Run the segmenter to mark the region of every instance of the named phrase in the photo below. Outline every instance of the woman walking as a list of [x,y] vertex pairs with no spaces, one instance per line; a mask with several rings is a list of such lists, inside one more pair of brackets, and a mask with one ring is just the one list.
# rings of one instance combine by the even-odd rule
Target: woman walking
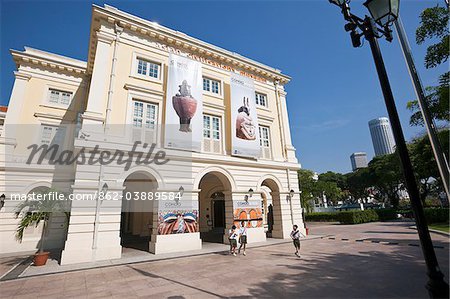
[[230,250],[230,253],[236,256],[236,252],[237,244],[238,233],[234,224],[231,229],[229,231]]
[[241,226],[239,230],[239,240],[240,246],[238,250],[238,254],[239,252],[240,254],[241,248],[243,248],[243,255],[246,256],[246,252],[247,236],[247,230],[246,226],[245,221],[241,221]]

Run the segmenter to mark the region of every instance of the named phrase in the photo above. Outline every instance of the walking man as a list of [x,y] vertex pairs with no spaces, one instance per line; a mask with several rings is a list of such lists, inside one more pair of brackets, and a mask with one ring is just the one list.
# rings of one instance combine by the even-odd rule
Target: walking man
[[293,228],[293,230],[290,235],[293,241],[293,243],[295,247],[295,255],[298,257],[300,257],[299,253],[300,247],[300,236],[301,234],[299,230],[297,225],[294,225]]

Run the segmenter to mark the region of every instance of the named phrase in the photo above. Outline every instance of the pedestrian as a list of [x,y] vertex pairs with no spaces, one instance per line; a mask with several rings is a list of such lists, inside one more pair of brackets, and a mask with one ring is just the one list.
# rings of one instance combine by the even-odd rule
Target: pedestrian
[[247,236],[247,230],[245,221],[241,221],[241,226],[239,230],[239,240],[240,246],[238,250],[238,253],[240,253],[242,247],[243,249],[243,255],[246,256],[246,252]]
[[297,225],[294,225],[293,228],[293,230],[290,235],[293,241],[293,243],[295,247],[296,251],[295,250],[295,255],[298,257],[300,257],[299,253],[300,247],[300,236],[301,234],[299,230]]
[[236,256],[237,241],[238,237],[238,233],[236,229],[236,225],[233,225],[231,229],[229,231],[230,250],[230,253]]

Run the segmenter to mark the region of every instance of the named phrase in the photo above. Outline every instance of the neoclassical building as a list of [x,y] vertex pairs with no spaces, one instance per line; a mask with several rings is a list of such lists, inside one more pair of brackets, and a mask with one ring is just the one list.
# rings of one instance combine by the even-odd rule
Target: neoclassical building
[[[93,5],[88,58],[86,62],[26,47],[24,51],[11,50],[17,69],[0,141],[2,153],[1,172],[5,201],[0,213],[0,254],[35,251],[41,239],[42,226],[28,228],[20,244],[14,237],[18,221],[14,216],[15,196],[51,190],[63,190],[78,198],[70,201],[68,219],[61,213],[52,214],[46,236],[45,248],[62,250],[61,264],[66,264],[120,258],[124,246],[138,247],[156,254],[200,249],[203,242],[228,242],[228,228],[244,219],[248,228],[249,242],[261,242],[269,238],[288,238],[293,223],[304,229],[297,174],[299,168],[291,138],[284,86],[291,79],[279,70],[189,36],[183,33],[137,17],[107,5],[101,7]],[[114,153],[119,151],[132,158],[127,166],[114,158],[108,163],[50,163],[51,159],[30,160],[30,147],[34,145],[59,145],[75,154],[85,153],[98,158],[104,152]],[[148,153],[150,145],[167,163],[138,163],[138,158]],[[101,199],[99,194],[106,195],[110,200]]]

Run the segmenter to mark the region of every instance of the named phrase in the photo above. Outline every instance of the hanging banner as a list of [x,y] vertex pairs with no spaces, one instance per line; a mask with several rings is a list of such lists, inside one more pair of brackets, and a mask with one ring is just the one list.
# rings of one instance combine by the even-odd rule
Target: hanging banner
[[198,201],[188,201],[190,200],[182,201],[173,201],[159,201],[158,214],[158,235],[178,234],[189,233],[194,233],[199,231],[198,218]]
[[256,158],[260,156],[260,149],[258,129],[258,122],[255,104],[255,94],[253,80],[234,73],[231,73],[231,88],[232,136],[232,155]]
[[249,201],[241,200],[233,200],[233,213],[234,225],[240,227],[242,221],[245,221],[245,226],[251,228],[262,227],[263,223],[263,217],[261,200],[247,200]]
[[200,63],[185,57],[180,56],[170,53],[169,59],[166,106],[165,148],[174,148],[200,152],[203,135],[202,88],[202,72]]

